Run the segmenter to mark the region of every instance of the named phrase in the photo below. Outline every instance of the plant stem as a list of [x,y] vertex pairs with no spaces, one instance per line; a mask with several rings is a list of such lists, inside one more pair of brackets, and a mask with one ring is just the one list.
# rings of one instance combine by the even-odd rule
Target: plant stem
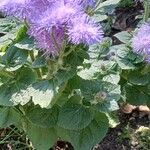
[[58,52],[62,50],[60,49],[58,44],[56,40],[53,32],[52,32],[51,36],[53,40],[53,43]]
[[150,1],[149,0],[145,0],[144,3],[144,14],[143,21],[146,22],[147,22],[149,17],[150,17]]
[[[29,52],[31,60],[33,63],[35,61],[34,52],[32,51]],[[42,77],[41,73],[39,69],[35,69],[37,74],[39,78],[43,78]]]
[[66,53],[64,53],[63,57],[67,57],[71,52],[75,50],[75,46],[70,47],[70,51],[69,49]]
[[34,59],[35,60],[33,51],[30,51],[29,55],[30,53],[30,57],[33,63]]
[[50,79],[53,77],[53,73],[54,73],[57,67],[55,61],[51,60],[52,59],[47,59],[48,70],[47,77],[45,78]]
[[4,71],[6,70],[1,70],[0,73],[0,75],[2,75],[13,79],[15,76],[12,72]]
[[142,72],[140,73],[145,74],[150,72],[150,64],[146,64],[142,70]]
[[102,0],[99,0],[96,5],[94,9],[94,11],[97,11],[97,9],[100,4],[101,2],[102,4]]

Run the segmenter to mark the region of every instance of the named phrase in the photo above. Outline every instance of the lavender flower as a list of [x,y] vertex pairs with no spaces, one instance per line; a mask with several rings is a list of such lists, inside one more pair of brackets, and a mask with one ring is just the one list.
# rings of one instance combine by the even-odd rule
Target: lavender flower
[[94,7],[96,3],[96,0],[83,0],[83,3],[85,7]]
[[137,33],[138,34],[135,34],[132,40],[133,51],[136,53],[141,55],[144,56],[146,61],[149,62],[150,62],[150,24],[148,23],[146,23],[142,25],[139,29]]
[[7,16],[14,16],[22,20],[26,19],[28,20],[32,19],[38,15],[40,15],[38,14],[44,11],[51,5],[53,1],[51,3],[50,0],[3,0],[0,4],[0,10]]
[[[30,27],[29,35],[34,37],[35,38],[37,42],[39,47],[44,51],[45,51],[45,54],[50,55],[50,54],[55,55],[55,54],[57,55],[62,46],[63,39],[64,35],[64,27],[65,29],[74,17],[84,13],[81,6],[74,3],[75,4],[71,3],[68,2],[64,3],[64,0],[62,0],[60,1],[55,3],[53,7],[49,7],[45,12],[39,15],[39,17],[32,19],[30,23],[31,29]],[[53,28],[57,31],[53,34],[57,35],[55,37],[55,45],[51,36],[52,32],[52,28]],[[57,47],[55,46],[58,45]]]
[[26,6],[27,0],[3,0],[0,4],[0,10],[6,14],[7,15],[15,15],[20,18],[24,18],[26,13],[27,13],[27,4]]
[[62,1],[54,2],[56,3],[52,6],[54,7],[49,7],[49,9],[48,9],[42,13],[36,18],[34,20],[33,19],[31,24],[39,28],[39,30],[44,27],[45,28],[48,30],[52,28],[50,27],[57,26],[55,27],[60,26],[66,25],[70,23],[71,19],[80,14],[83,14],[84,12],[80,6],[75,3],[76,4],[66,2],[65,4],[64,1],[65,0],[60,0]]
[[85,8],[88,7],[94,7],[96,3],[96,0],[65,0],[65,2],[70,2],[75,3]]
[[84,15],[85,16],[81,16],[81,18],[75,18],[73,23],[68,29],[68,33],[69,39],[72,43],[77,44],[83,43],[89,45],[94,44],[101,41],[103,37],[103,33],[101,27],[96,24],[93,20],[90,20],[90,18],[88,16]]
[[49,56],[51,55],[53,56],[58,55],[60,50],[62,49],[64,37],[64,32],[63,28],[59,27],[60,28],[53,27],[50,32],[48,31],[44,28],[40,30],[38,30],[38,33],[35,29],[37,28],[30,28],[29,32],[27,32],[31,35],[33,35],[36,41],[38,48],[39,48],[43,51],[45,56]]
[[89,45],[101,41],[103,33],[100,26],[88,17],[85,11],[87,7],[94,7],[95,0],[43,0],[4,0],[0,5],[0,10],[7,15],[14,16],[22,20],[25,19],[28,24],[29,28],[28,34],[33,37],[34,37],[36,41],[39,48],[43,51],[45,55],[58,55],[63,46],[64,36],[70,41],[74,44],[79,44],[81,43]]

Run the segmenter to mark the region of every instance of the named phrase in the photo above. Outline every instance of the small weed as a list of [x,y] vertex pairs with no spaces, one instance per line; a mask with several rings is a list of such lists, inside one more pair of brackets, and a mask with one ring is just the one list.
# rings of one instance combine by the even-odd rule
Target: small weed
[[150,128],[141,126],[136,132],[136,137],[140,146],[141,149],[144,150],[149,150],[150,148]]
[[124,128],[123,127],[122,133],[119,135],[118,140],[119,142],[123,142],[125,140],[129,140],[130,142],[132,138],[130,130],[132,130],[128,127],[130,126],[128,125]]

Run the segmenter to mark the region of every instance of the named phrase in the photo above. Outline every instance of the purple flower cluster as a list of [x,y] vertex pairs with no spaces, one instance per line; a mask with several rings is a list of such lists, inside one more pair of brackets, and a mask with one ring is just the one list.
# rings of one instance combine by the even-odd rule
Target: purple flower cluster
[[132,40],[133,51],[136,53],[141,55],[144,56],[146,61],[149,62],[150,62],[150,23],[146,23],[142,25],[139,29],[137,33],[138,34],[135,34]]
[[29,28],[28,34],[34,37],[36,41],[39,48],[47,55],[58,55],[63,46],[65,40],[74,44],[78,44],[82,43],[88,45],[94,44],[101,41],[103,37],[103,33],[100,25],[90,18],[86,13],[86,8],[95,6],[95,0],[3,0],[0,4],[0,9],[4,14],[14,16],[22,20],[26,20],[28,24]]

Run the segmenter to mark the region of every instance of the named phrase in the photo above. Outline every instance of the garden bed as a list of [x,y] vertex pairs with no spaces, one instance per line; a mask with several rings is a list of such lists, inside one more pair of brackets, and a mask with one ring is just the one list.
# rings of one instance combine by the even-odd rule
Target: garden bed
[[[150,104],[150,55],[149,51],[150,43],[150,27],[149,23],[150,15],[150,2],[147,0],[143,1],[139,0],[107,0],[82,2],[77,0],[73,1],[64,2],[60,4],[56,1],[52,3],[46,0],[40,1],[39,0],[24,2],[14,0],[14,4],[9,1],[0,6],[5,17],[0,12],[0,117],[0,150],[86,150],[150,150],[150,112],[149,108]],[[50,8],[55,5],[55,9]],[[35,9],[38,12],[34,13]]]
[[[120,123],[114,128],[110,128],[106,136],[100,143],[95,146],[92,150],[149,150],[150,148],[150,111],[149,114],[146,112],[140,112],[137,110],[132,110],[134,111],[128,114],[121,112],[123,111],[118,111],[117,115]],[[23,132],[21,133],[12,126],[11,128],[3,129],[0,130],[0,137],[1,141],[8,136],[8,137],[5,141],[4,139],[4,144],[0,144],[0,150],[15,150],[13,149],[33,150],[33,148],[28,148],[29,144],[31,144],[29,140],[28,140]],[[70,143],[62,141],[57,141],[56,145],[52,148],[49,150],[74,150],[74,149]],[[149,127],[149,131],[146,132],[146,134],[144,133],[146,128],[147,130]],[[140,134],[137,133],[138,129],[140,132]],[[16,132],[13,131],[17,130],[16,131]],[[12,132],[12,134],[9,133]]]

